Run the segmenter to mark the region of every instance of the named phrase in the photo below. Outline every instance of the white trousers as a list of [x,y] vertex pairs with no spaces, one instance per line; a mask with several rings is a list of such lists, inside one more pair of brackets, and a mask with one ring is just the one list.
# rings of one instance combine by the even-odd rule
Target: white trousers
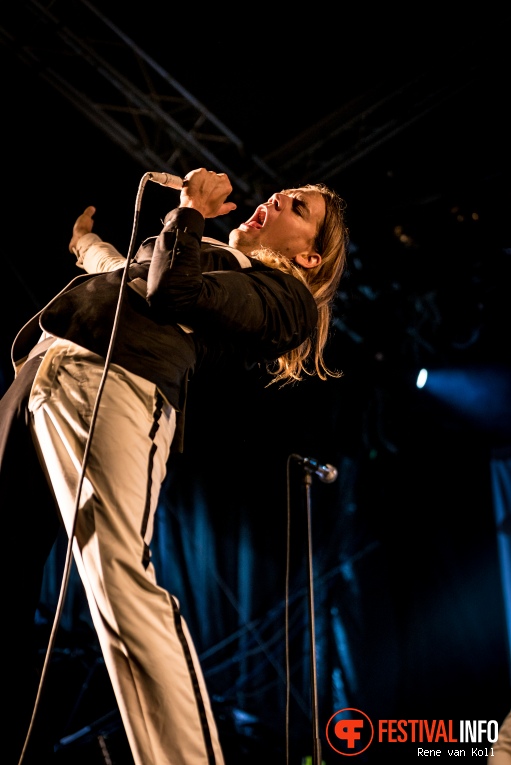
[[[176,599],[157,584],[154,569],[147,556],[153,530],[153,522],[175,426],[175,412],[153,384],[115,365],[110,365],[93,432],[76,520],[73,554],[86,594],[91,614],[136,765],[220,765],[224,762],[205,684],[198,659]],[[29,405],[34,436],[68,534],[73,524],[77,486],[97,393],[104,367],[103,359],[67,341],[57,340],[48,350],[35,379]]]

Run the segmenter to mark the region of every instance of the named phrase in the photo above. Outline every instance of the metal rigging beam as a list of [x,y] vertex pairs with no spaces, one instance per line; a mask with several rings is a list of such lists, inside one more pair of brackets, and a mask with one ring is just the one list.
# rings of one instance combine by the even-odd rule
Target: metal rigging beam
[[38,0],[21,0],[10,8],[8,25],[0,26],[0,41],[65,97],[92,122],[129,153],[143,168],[183,175],[193,166],[208,166],[228,174],[235,190],[247,204],[253,204],[252,198],[264,181],[278,186],[284,182],[257,156],[248,152],[242,140],[238,137],[154,60],[87,0],[58,0],[46,6]]
[[460,67],[429,64],[425,73],[410,77],[408,82],[387,82],[338,109],[262,159],[248,150],[245,143],[88,0],[18,0],[9,6],[8,21],[0,24],[0,42],[58,91],[146,170],[157,170],[183,176],[190,168],[203,165],[226,172],[231,180],[238,205],[251,208],[275,190],[301,182],[331,182],[361,159],[470,86],[481,73],[482,61],[471,48],[467,53],[461,78]]

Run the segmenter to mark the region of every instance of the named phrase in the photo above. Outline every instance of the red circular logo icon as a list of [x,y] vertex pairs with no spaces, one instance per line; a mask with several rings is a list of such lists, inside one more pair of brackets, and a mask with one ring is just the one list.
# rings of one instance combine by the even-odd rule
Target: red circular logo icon
[[368,748],[374,738],[374,727],[369,717],[363,711],[353,708],[344,708],[334,713],[326,725],[326,738],[331,748],[338,753],[345,756],[355,756],[360,754]]

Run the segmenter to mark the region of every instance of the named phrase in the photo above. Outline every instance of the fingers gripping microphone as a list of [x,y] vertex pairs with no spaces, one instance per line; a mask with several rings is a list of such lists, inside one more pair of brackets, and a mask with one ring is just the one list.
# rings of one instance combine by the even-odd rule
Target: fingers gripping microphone
[[161,185],[177,190],[181,190],[183,186],[183,179],[177,176],[168,173],[150,172],[148,175],[149,179]]
[[303,457],[296,455],[297,461],[309,472],[311,472],[318,476],[321,481],[325,483],[331,483],[335,481],[338,475],[337,469],[333,466],[329,464],[323,465],[319,463],[316,459],[312,458]]

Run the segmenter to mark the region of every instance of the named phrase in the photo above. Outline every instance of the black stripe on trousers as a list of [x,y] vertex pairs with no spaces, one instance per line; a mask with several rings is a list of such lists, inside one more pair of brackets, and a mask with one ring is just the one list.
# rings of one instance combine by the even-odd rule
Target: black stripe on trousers
[[[208,765],[215,765],[216,761],[214,753],[210,731],[205,708],[193,660],[185,634],[182,627],[180,612],[174,597],[170,596],[173,609],[176,632],[180,642],[187,665],[194,693],[208,759]],[[150,510],[150,506],[152,482],[151,478],[156,450],[154,439],[158,430],[163,406],[163,398],[158,391],[157,395],[156,406],[153,417],[154,421],[151,429],[150,436],[153,441],[148,462],[148,479],[146,497],[146,503],[141,530],[142,538],[144,538],[147,527]],[[145,545],[143,562],[145,569],[150,564],[150,549]]]
[[214,753],[210,731],[200,687],[187,640],[182,627],[180,611],[174,597],[170,596],[174,612],[174,620],[177,634],[181,644],[190,675],[191,680],[194,692],[206,750],[208,759],[208,765],[215,765],[216,761]]
[[[152,474],[154,462],[154,458],[157,448],[154,441],[159,428],[159,422],[161,418],[164,400],[159,391],[157,391],[156,400],[156,405],[153,414],[153,424],[149,436],[153,442],[149,453],[146,496],[146,501],[142,523],[140,532],[143,540],[147,529],[151,506],[152,480]],[[148,546],[144,544],[143,565],[146,570],[148,566],[151,558],[150,550]]]

